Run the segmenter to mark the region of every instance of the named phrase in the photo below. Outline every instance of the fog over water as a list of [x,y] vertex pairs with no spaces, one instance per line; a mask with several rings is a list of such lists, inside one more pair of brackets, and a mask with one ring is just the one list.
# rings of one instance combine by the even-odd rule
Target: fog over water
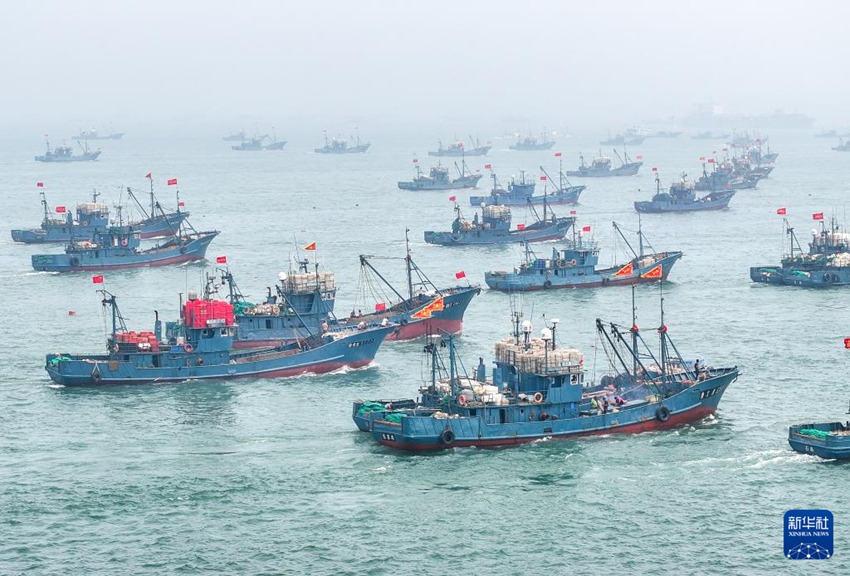
[[482,135],[545,125],[555,130],[618,130],[626,125],[688,115],[699,102],[720,105],[728,113],[799,112],[815,117],[818,127],[847,122],[843,106],[850,82],[844,71],[846,28],[850,7],[847,3],[752,2],[724,1],[701,3],[666,0],[655,2],[316,2],[177,2],[154,0],[142,2],[50,1],[5,3],[0,31],[4,52],[2,68],[5,89],[0,94],[5,125],[21,133],[73,133],[84,127],[114,126],[132,132],[221,132],[222,127],[274,126],[287,133],[315,133],[326,126],[359,126],[372,135],[426,128],[430,137],[443,130],[477,130]]

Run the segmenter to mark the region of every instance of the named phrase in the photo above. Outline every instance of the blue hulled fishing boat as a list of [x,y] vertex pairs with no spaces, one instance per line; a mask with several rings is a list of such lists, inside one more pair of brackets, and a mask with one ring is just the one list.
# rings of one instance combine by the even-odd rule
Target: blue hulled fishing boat
[[549,150],[557,143],[549,137],[545,129],[544,130],[540,138],[533,136],[528,136],[524,138],[518,137],[516,143],[509,146],[509,149],[517,151],[530,151]]
[[567,242],[566,248],[559,249],[554,247],[550,258],[538,258],[526,243],[524,249],[524,261],[512,271],[493,271],[485,273],[485,281],[490,289],[510,292],[570,288],[601,287],[653,282],[666,279],[672,267],[682,256],[682,251],[644,254],[645,237],[639,229],[639,253],[634,251],[615,221],[613,227],[635,257],[630,262],[603,269],[597,269],[599,258],[599,249],[596,241],[584,239],[582,232],[590,232],[590,227],[585,227],[580,231],[573,227],[573,238]]
[[33,268],[38,271],[59,272],[99,271],[103,270],[172,265],[204,259],[209,243],[220,233],[216,231],[200,232],[184,231],[162,243],[146,249],[140,249],[141,236],[137,228],[129,226],[112,226],[95,231],[91,240],[73,240],[67,245],[63,254],[35,254],[31,258]]
[[630,328],[596,319],[597,330],[612,369],[597,385],[588,382],[581,351],[556,345],[557,319],[542,330],[540,338],[532,337],[532,325],[515,314],[513,335],[496,342],[493,376],[486,381],[482,362],[474,379],[465,375],[451,338],[444,342],[448,351],[448,362],[439,358],[440,347],[432,341],[425,348],[431,359],[431,380],[419,390],[420,400],[355,402],[353,414],[359,429],[370,431],[376,441],[385,446],[410,451],[433,451],[459,447],[492,447],[518,445],[546,438],[559,439],[614,433],[635,433],[667,429],[701,420],[714,414],[726,389],[739,375],[738,367],[714,368],[683,360],[669,336],[662,314],[661,326],[656,330],[661,344],[656,349],[648,344],[634,322]]
[[761,283],[820,288],[826,287],[845,286],[850,284],[850,234],[841,230],[834,218],[828,228],[823,220],[823,213],[818,213],[813,216],[821,222],[821,230],[813,230],[808,253],[804,252],[787,220],[783,221],[789,242],[790,252],[782,258],[780,266],[759,266],[749,268],[752,281]]
[[347,140],[338,136],[329,140],[326,132],[325,135],[325,145],[321,148],[314,149],[314,153],[329,154],[365,153],[370,147],[370,142],[361,142],[358,129],[356,136],[350,138],[352,144]]
[[837,146],[833,147],[832,146],[832,150],[837,151],[850,151],[850,139],[846,142],[844,142],[843,138],[839,138],[839,143]]
[[461,168],[455,162],[455,167],[458,172],[458,178],[450,179],[449,168],[439,165],[431,168],[428,176],[423,174],[419,164],[418,160],[414,159],[416,171],[416,177],[411,181],[398,181],[398,188],[404,190],[444,190],[476,188],[479,180],[482,178],[482,174],[474,174],[470,173],[464,159],[462,163],[463,168]]
[[118,140],[122,138],[125,133],[111,132],[108,134],[101,134],[95,129],[93,128],[89,130],[81,130],[79,134],[71,137],[74,140]]
[[614,146],[623,145],[640,145],[649,136],[649,132],[645,130],[639,130],[635,128],[630,128],[614,136],[610,136],[606,139],[599,142],[602,145],[610,145]]
[[485,205],[481,207],[481,219],[479,220],[477,211],[472,221],[463,218],[459,205],[456,202],[454,208],[456,217],[452,224],[452,230],[439,232],[431,231],[424,231],[424,239],[427,243],[448,246],[504,244],[522,242],[537,242],[563,239],[575,221],[575,217],[559,218],[547,210],[546,203],[544,205],[543,219],[539,217],[533,205],[529,205],[536,221],[529,225],[519,224],[516,229],[511,230],[511,212],[509,207],[500,205]]
[[680,181],[672,183],[668,192],[662,192],[660,186],[660,179],[656,172],[656,192],[651,201],[636,201],[634,205],[636,212],[647,213],[689,212],[726,209],[735,194],[735,190],[729,190],[713,191],[702,197],[697,197],[695,193],[695,183],[686,179],[687,175],[683,173]]
[[275,150],[282,150],[285,146],[287,142],[285,141],[277,141],[276,134],[269,144],[265,144],[265,141],[269,139],[268,133],[260,136],[256,136],[252,138],[242,140],[240,144],[231,146],[232,150],[239,151],[252,151]]
[[442,157],[485,156],[493,146],[489,145],[483,145],[477,140],[470,137],[470,142],[475,143],[472,148],[465,147],[463,143],[459,141],[444,148],[441,139],[439,142],[437,151],[428,151],[429,156]]
[[[788,441],[793,450],[800,453],[812,455],[827,459],[850,459],[850,421],[836,421],[832,422],[826,422],[799,424],[793,425],[789,427]],[[846,413],[850,415],[850,410]]]
[[580,153],[580,165],[578,169],[574,171],[567,171],[566,176],[589,177],[598,177],[631,176],[636,175],[643,163],[640,156],[637,157],[637,161],[633,161],[624,150],[624,154],[622,158],[615,149],[614,152],[620,162],[620,166],[613,168],[611,166],[611,158],[606,156],[600,156],[593,159],[591,165],[587,165],[583,156]]
[[45,155],[39,156],[35,156],[35,161],[46,162],[63,162],[92,161],[97,160],[101,152],[100,150],[90,151],[85,141],[81,144],[82,154],[78,155],[74,155],[73,148],[64,144],[53,149],[50,148],[49,140],[46,144],[46,151]]
[[112,320],[112,330],[107,339],[107,353],[91,355],[47,354],[45,368],[53,381],[66,386],[85,386],[111,384],[138,384],[252,377],[286,377],[309,373],[323,373],[345,367],[357,368],[370,364],[391,327],[382,327],[323,335],[276,347],[239,352],[232,350],[236,331],[232,306],[226,302],[199,298],[191,292],[187,302],[181,305],[181,318],[179,322],[167,322],[165,336],[157,316],[153,332],[129,332],[118,310],[114,295],[102,290],[104,307],[109,309]]
[[231,133],[224,137],[222,137],[222,140],[230,142],[241,142],[246,140],[246,132],[243,130],[238,131],[240,132]]
[[[573,186],[565,176],[562,169],[559,172],[559,184],[553,192],[548,190],[549,183],[555,183],[541,165],[541,179],[544,183],[544,195],[534,197],[535,182],[531,180],[526,181],[525,172],[521,170],[521,177],[518,181],[512,178],[506,190],[502,187],[495,173],[490,172],[493,180],[493,186],[488,196],[470,196],[469,202],[473,206],[480,206],[480,204],[513,206],[540,205],[570,205],[577,204],[581,193],[587,188],[583,185]],[[555,155],[560,157],[560,152]]]

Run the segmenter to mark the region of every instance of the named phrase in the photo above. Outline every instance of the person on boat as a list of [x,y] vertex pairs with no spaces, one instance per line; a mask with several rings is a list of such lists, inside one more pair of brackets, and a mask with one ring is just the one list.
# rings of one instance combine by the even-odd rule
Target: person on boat
[[474,215],[473,220],[473,226],[477,227],[479,223],[478,215],[477,211]]
[[605,415],[608,411],[609,407],[609,402],[607,398],[607,396],[603,396],[602,398],[601,409],[601,413]]
[[461,222],[460,217],[458,217],[453,221],[452,226],[452,232],[453,234],[457,234],[460,230],[461,226]]
[[699,378],[701,369],[701,367],[699,363],[699,359],[696,359],[694,363],[694,373],[696,378]]
[[596,398],[594,396],[591,401],[591,408],[595,410],[601,414],[601,410],[600,405]]
[[618,395],[614,397],[614,404],[617,406],[622,406],[626,402],[624,398],[622,396]]

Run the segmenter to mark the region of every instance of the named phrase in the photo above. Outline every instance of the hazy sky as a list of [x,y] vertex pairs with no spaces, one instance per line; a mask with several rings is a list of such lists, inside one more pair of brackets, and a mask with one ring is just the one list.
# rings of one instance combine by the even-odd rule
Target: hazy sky
[[728,112],[800,111],[817,119],[819,125],[848,122],[847,25],[850,7],[847,2],[735,1],[690,2],[679,0],[636,2],[583,0],[579,2],[407,1],[130,1],[4,1],[0,26],[4,88],[0,93],[0,106],[6,125],[40,131],[48,124],[150,126],[181,122],[232,127],[255,121],[324,126],[335,122],[427,126],[431,123],[500,126],[617,126],[690,113],[699,102],[721,103]]

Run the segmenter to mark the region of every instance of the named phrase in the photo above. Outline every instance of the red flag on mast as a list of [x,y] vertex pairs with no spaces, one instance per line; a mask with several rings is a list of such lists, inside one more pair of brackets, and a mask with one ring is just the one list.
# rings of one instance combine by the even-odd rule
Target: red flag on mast
[[227,259],[226,256],[218,256],[216,259],[216,263],[220,264],[224,264],[227,263]]
[[167,181],[167,185],[171,186],[173,185],[177,186],[178,182],[177,178],[172,178]]
[[461,279],[466,277],[466,275],[464,271],[459,271],[455,273],[456,279]]
[[812,216],[813,220],[820,221],[824,219],[824,213],[822,212],[818,213],[814,213]]
[[150,179],[152,179],[152,173],[147,173],[149,174],[146,174],[145,178]]
[[97,275],[92,277],[92,282],[96,284],[100,284],[104,283],[104,276],[102,275]]
[[313,242],[303,248],[306,251],[315,251],[316,249],[316,242]]
[[554,157],[562,157],[562,152],[556,152],[554,155]]
[[457,196],[450,196],[449,199],[450,202],[455,202],[457,200]]
[[43,182],[37,182],[36,185],[38,187],[43,188],[44,186]]
[[776,214],[779,215],[785,215],[787,214],[787,210],[785,207],[781,207],[776,210]]

